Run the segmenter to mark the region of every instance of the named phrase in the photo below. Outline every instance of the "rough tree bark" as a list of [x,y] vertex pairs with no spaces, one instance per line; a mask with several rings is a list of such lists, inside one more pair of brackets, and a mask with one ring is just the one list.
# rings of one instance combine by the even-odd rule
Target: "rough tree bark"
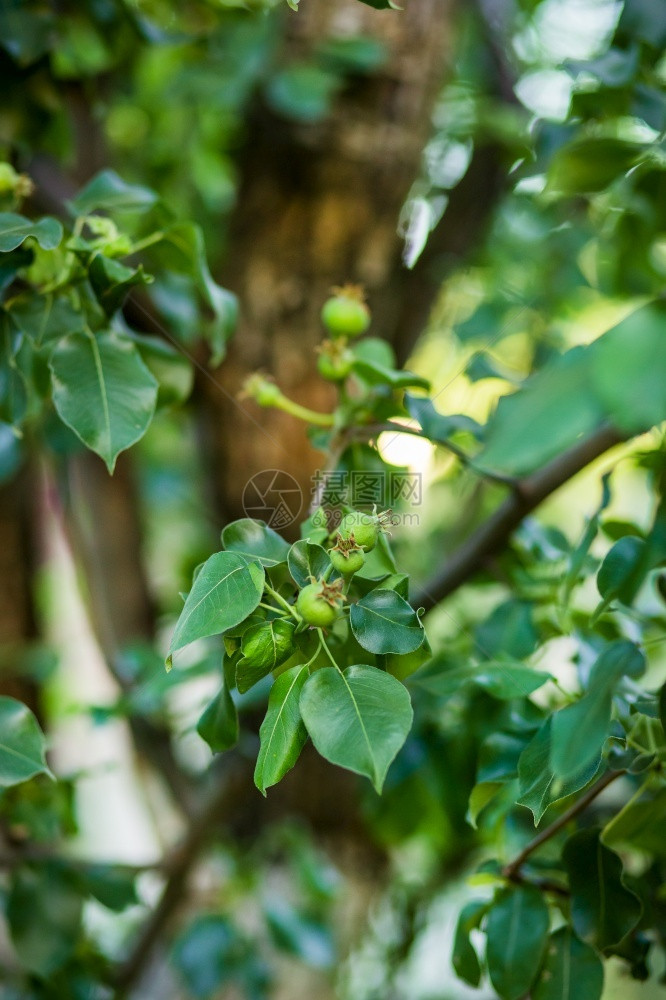
[[[245,147],[239,165],[241,184],[229,238],[231,254],[220,280],[240,297],[241,321],[227,358],[213,379],[202,379],[198,386],[204,449],[221,524],[244,515],[241,492],[248,478],[264,469],[284,469],[297,479],[307,499],[312,475],[322,457],[311,448],[303,425],[278,411],[262,411],[251,401],[239,407],[234,400],[245,376],[258,368],[272,373],[288,395],[315,409],[329,408],[333,391],[316,375],[314,348],[323,337],[318,314],[331,286],[349,281],[365,284],[373,314],[372,332],[391,341],[402,361],[425,324],[443,276],[442,267],[469,251],[489,216],[500,188],[501,164],[492,149],[479,150],[419,265],[410,273],[403,265],[398,223],[402,206],[421,169],[423,149],[430,133],[433,106],[446,76],[455,0],[410,0],[403,11],[378,11],[355,0],[306,0],[296,16],[288,18],[282,53],[285,64],[306,59],[327,36],[361,35],[376,38],[386,46],[388,61],[374,76],[349,80],[325,122],[299,126],[275,115],[258,99],[247,122]],[[255,829],[270,818],[296,811],[318,829],[329,823],[336,834],[363,844],[355,784],[348,774],[341,774],[339,794],[329,796],[330,768],[322,781],[322,760],[314,756],[272,794],[269,808],[250,792],[245,798],[245,826]]]
[[330,389],[314,376],[314,345],[322,338],[318,314],[331,286],[348,281],[364,283],[374,315],[373,331],[392,339],[397,321],[398,276],[401,271],[401,242],[396,229],[400,210],[420,167],[422,150],[429,133],[432,107],[445,73],[452,0],[411,0],[404,12],[378,11],[353,0],[310,0],[288,22],[283,44],[284,60],[307,59],[319,42],[331,36],[362,35],[381,40],[389,54],[385,65],[371,77],[350,80],[324,122],[301,126],[282,119],[257,102],[248,124],[247,140],[240,168],[242,181],[230,236],[232,252],[222,279],[240,298],[243,314],[229,356],[216,376],[230,396],[221,393],[208,380],[201,383],[207,436],[220,515],[225,520],[242,515],[240,496],[247,477],[266,468],[284,468],[296,477],[306,493],[317,459],[302,428],[292,418],[273,412],[267,415],[248,402],[245,416],[232,401],[246,373],[261,368],[274,374],[286,392],[313,408],[325,408],[331,401]]
[[[153,643],[155,636],[155,611],[143,559],[140,504],[134,476],[133,456],[121,454],[112,478],[97,455],[84,451],[67,461],[68,486],[61,498],[67,527],[75,557],[83,567],[90,621],[111,674],[123,691],[131,690],[132,680],[124,675],[119,655],[123,647],[135,640]],[[29,172],[36,183],[34,201],[36,209],[62,216],[65,201],[109,161],[98,119],[92,114],[88,98],[78,83],[72,83],[65,88],[76,159],[66,175],[48,157],[36,156],[29,165]],[[175,802],[186,811],[191,807],[196,789],[175,760],[168,728],[135,716],[129,722],[138,755],[145,757],[167,785]]]
[[[69,460],[69,489],[65,504],[68,528],[75,554],[83,569],[91,623],[108,667],[121,689],[131,691],[135,681],[124,672],[120,655],[124,647],[136,640],[153,643],[155,639],[155,611],[142,556],[142,531],[139,500],[134,480],[131,458],[126,454],[119,457],[113,478],[109,476],[103,462],[93,453],[83,452]],[[175,758],[168,728],[139,716],[131,716],[129,723],[137,751],[147,759],[169,788],[175,802],[186,812],[191,808],[197,790],[190,777],[181,768]]]
[[32,590],[35,561],[34,512],[32,501],[35,495],[34,484],[34,467],[24,467],[11,482],[0,487],[0,694],[18,698],[39,714],[38,690],[35,684],[20,674],[20,658],[26,644],[37,639],[39,631]]

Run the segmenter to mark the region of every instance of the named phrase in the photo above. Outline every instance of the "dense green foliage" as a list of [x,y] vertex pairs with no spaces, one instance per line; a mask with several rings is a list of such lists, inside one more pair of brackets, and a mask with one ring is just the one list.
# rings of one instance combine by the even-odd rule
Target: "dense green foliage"
[[[189,576],[181,608],[167,599],[171,639],[122,651],[127,685],[116,704],[96,709],[101,722],[120,717],[179,731],[169,705],[203,678],[216,689],[190,726],[215,755],[199,784],[214,786],[227,752],[252,759],[256,789],[270,799],[310,742],[326,762],[368,779],[360,793],[366,829],[394,860],[386,898],[399,928],[381,951],[373,983],[338,980],[344,998],[406,996],[396,977],[412,968],[429,904],[461,868],[469,879],[449,949],[456,976],[474,988],[487,981],[502,1000],[596,1000],[611,958],[638,982],[658,975],[666,952],[665,762],[666,370],[666,11],[657,0],[594,3],[597,38],[572,56],[553,25],[568,4],[522,0],[488,49],[477,13],[459,12],[455,73],[442,92],[434,134],[411,200],[436,223],[464,172],[450,167],[492,141],[507,159],[505,186],[483,247],[444,279],[430,329],[405,370],[387,343],[366,330],[371,316],[357,290],[342,287],[324,307],[319,373],[336,389],[330,412],[308,410],[260,372],[245,382],[246,405],[277,409],[311,425],[311,440],[324,456],[318,493],[294,543],[250,517],[225,524],[219,542],[199,536],[183,557]],[[3,79],[15,84],[0,121],[7,162],[0,167],[0,270],[2,345],[0,376],[0,476],[6,483],[38,453],[59,469],[85,445],[113,471],[118,456],[153,429],[184,444],[177,409],[193,391],[190,354],[203,337],[213,366],[222,362],[237,316],[237,300],[211,278],[203,238],[217,259],[227,250],[225,224],[237,193],[233,152],[254,95],[299,129],[324,120],[350,77],[370,77],[385,56],[370,39],[325,40],[315,63],[279,65],[274,54],[285,5],[200,2],[175,15],[166,4],[92,3],[58,14],[42,3],[11,4],[0,15]],[[135,985],[124,961],[127,943],[109,945],[85,916],[92,900],[118,915],[126,940],[144,918],[141,867],[83,860],[65,845],[76,831],[75,777],[53,776],[46,763],[47,740],[27,706],[0,698],[0,820],[9,845],[3,904],[16,963],[4,970],[9,998],[106,998]],[[169,953],[189,996],[207,999],[231,986],[248,998],[270,997],[273,951],[325,970],[336,964],[331,921],[337,879],[308,834],[295,825],[275,823],[246,852],[226,833],[217,844],[228,902],[215,901],[179,932]],[[110,165],[47,211],[27,172],[32,151],[66,161],[72,150],[62,103],[70,82],[88,84],[101,103]],[[438,470],[423,525],[409,526],[407,497],[360,504],[335,494],[336,473],[395,474],[386,440],[407,435],[426,444]],[[499,58],[523,106],[488,95],[484,59]],[[589,464],[582,496],[535,518],[534,508]],[[293,886],[290,895],[270,894],[261,882],[277,859]],[[177,533],[179,514],[150,507],[148,517]],[[260,926],[237,916],[248,899],[260,899]],[[166,460],[166,473],[185,484],[191,474],[184,461]],[[23,673],[42,682],[45,665],[32,649]],[[365,0],[382,17],[407,18],[387,0]],[[455,347],[454,365],[442,370],[443,329]],[[165,337],[143,334],[142,319],[156,314]],[[167,878],[179,878],[178,850],[167,864]],[[155,458],[143,452],[146,482]],[[458,375],[470,392],[456,396]]]

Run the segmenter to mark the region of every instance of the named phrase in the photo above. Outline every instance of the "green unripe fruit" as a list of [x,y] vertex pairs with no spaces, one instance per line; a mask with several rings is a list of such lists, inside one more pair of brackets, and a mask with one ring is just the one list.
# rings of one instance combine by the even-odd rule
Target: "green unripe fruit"
[[254,373],[247,378],[243,385],[243,395],[252,398],[261,406],[268,407],[277,405],[283,397],[283,395],[279,387],[268,378],[259,373]]
[[330,381],[342,381],[350,374],[354,357],[351,351],[344,350],[342,351],[322,351],[318,358],[317,364],[318,370],[322,377]]
[[343,539],[350,539],[352,535],[356,545],[366,552],[374,548],[379,536],[379,525],[377,517],[360,511],[352,511],[344,517],[339,528],[339,532]]
[[370,324],[370,313],[362,298],[362,294],[355,290],[347,290],[343,288],[325,302],[321,314],[322,323],[334,337],[357,337],[366,331]]
[[321,583],[313,583],[305,586],[300,592],[296,602],[296,609],[305,621],[312,626],[327,628],[331,626],[339,615],[339,607],[332,603],[323,596],[324,591]]
[[345,551],[336,548],[329,550],[329,556],[334,569],[338,572],[346,576],[350,576],[359,571],[364,564],[365,558],[363,550],[355,547]]

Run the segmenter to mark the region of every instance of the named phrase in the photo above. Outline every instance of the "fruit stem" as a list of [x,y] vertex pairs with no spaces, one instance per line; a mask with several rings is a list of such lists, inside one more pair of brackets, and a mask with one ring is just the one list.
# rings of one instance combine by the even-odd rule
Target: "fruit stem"
[[321,634],[318,638],[318,644],[314,654],[303,666],[309,670],[310,665],[312,664],[322,650],[322,645]]
[[334,667],[338,669],[342,674],[342,671],[339,665],[333,656],[325,641],[322,629],[318,627],[316,630],[318,634],[320,643],[322,648],[328,657]]
[[165,235],[163,231],[157,231],[134,243],[131,250],[126,256],[130,256],[139,252],[163,240]]
[[275,401],[272,406],[308,423],[323,427],[332,427],[334,424],[334,415],[329,413],[322,413],[303,406],[297,403],[284,395],[280,395]]
[[271,611],[276,612],[281,610],[280,608],[276,607],[265,602],[260,602],[258,606]]
[[297,612],[295,608],[291,605],[278,593],[269,585],[265,583],[265,589],[293,618],[299,622],[302,621],[301,615]]

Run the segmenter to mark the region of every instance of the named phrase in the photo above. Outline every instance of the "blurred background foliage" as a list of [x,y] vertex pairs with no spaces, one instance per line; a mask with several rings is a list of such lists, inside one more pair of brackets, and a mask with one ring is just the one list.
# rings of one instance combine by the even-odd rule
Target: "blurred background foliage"
[[[663,580],[654,565],[595,623],[595,575],[612,544],[654,534],[664,470],[662,431],[652,430],[602,457],[526,519],[506,545],[426,618],[436,668],[410,686],[417,723],[380,796],[310,754],[265,802],[251,784],[265,683],[236,698],[242,726],[238,748],[213,758],[196,725],[219,683],[219,642],[201,643],[166,675],[162,656],[193,569],[217,546],[220,528],[240,511],[244,483],[262,468],[285,468],[307,493],[319,458],[288,417],[272,418],[234,400],[246,371],[266,367],[304,402],[323,409],[332,401],[307,354],[319,335],[316,318],[328,286],[349,279],[366,283],[375,335],[387,338],[400,362],[430,379],[438,412],[472,418],[446,436],[509,476],[531,474],[577,438],[576,418],[591,394],[588,370],[559,373],[558,359],[572,347],[589,344],[663,290],[666,262],[666,8],[660,0],[482,0],[473,3],[408,0],[402,13],[352,0],[302,0],[297,13],[281,2],[90,0],[78,3],[6,0],[0,11],[0,152],[17,173],[31,178],[23,211],[61,215],[64,202],[102,168],[159,194],[156,222],[191,220],[202,228],[212,275],[240,297],[241,324],[221,368],[208,365],[227,345],[210,332],[210,301],[171,257],[155,258],[156,281],[133,291],[124,313],[134,331],[161,338],[177,384],[138,445],[119,458],[114,479],[47,407],[37,419],[11,408],[4,374],[0,431],[0,621],[2,694],[27,703],[46,732],[54,782],[44,773],[1,792],[4,927],[0,944],[3,995],[12,998],[210,997],[432,1000],[495,995],[485,980],[475,994],[456,977],[450,965],[458,909],[472,897],[487,899],[498,871],[534,834],[533,817],[517,800],[517,757],[565,691],[587,685],[591,663],[606,641],[628,637],[648,652],[647,691],[656,691],[665,678]],[[397,558],[418,592],[500,503],[507,486],[481,478],[447,450],[405,434],[379,437],[380,461],[422,475],[425,490],[417,521],[395,530]],[[645,924],[606,961],[605,997],[659,997],[664,966],[663,788],[625,861],[633,886],[646,903]],[[491,672],[475,680],[469,668],[509,657],[554,677],[524,698],[509,698]],[[666,416],[663,382],[642,381],[628,364],[627,399],[654,399],[646,429]],[[553,399],[538,422],[529,404],[494,407],[546,366],[535,395]],[[604,825],[637,789],[632,776],[596,804],[593,819]],[[16,173],[0,174],[1,210],[16,211]],[[664,374],[659,352],[639,369]],[[642,695],[627,682],[625,712]],[[368,461],[352,448],[342,462]],[[544,857],[558,871],[559,850]]]

